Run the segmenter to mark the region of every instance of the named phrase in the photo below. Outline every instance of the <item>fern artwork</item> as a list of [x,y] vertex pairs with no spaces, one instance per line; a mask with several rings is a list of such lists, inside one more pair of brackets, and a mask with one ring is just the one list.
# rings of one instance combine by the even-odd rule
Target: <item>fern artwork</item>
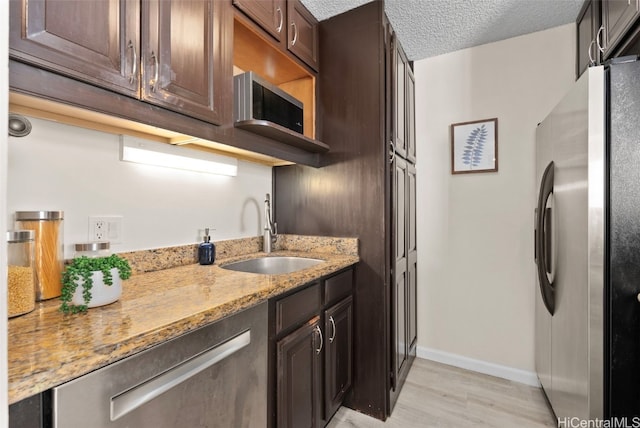
[[498,170],[497,146],[497,118],[476,121],[451,124],[452,151],[452,174],[482,172],[494,172]]

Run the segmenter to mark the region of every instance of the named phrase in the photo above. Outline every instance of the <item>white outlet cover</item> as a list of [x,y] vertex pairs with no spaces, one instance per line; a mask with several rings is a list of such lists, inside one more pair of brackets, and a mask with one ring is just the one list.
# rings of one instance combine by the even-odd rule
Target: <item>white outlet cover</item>
[[102,216],[89,216],[89,229],[88,233],[89,241],[107,241],[113,244],[121,244],[123,241],[123,229],[122,225],[123,221],[123,216],[111,215],[106,215]]

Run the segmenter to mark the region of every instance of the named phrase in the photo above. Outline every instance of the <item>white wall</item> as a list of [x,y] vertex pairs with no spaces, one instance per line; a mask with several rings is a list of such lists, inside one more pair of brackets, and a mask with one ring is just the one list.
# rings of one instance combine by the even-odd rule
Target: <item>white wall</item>
[[111,246],[114,252],[154,248],[200,242],[204,227],[215,227],[211,240],[218,240],[262,235],[263,202],[266,194],[271,192],[271,167],[240,161],[237,178],[141,165],[119,161],[119,136],[70,126],[50,121],[31,118],[33,129],[29,136],[21,138],[9,137],[8,202],[7,212],[11,221],[15,212],[25,210],[61,210],[65,212],[64,226],[65,256],[73,257],[73,243],[89,241],[88,216],[93,215],[123,215],[123,243]]
[[[534,150],[536,126],[568,90],[575,78],[575,23],[556,28],[415,62],[418,169],[418,212],[419,350],[442,352],[529,372],[534,372],[534,300],[536,289],[533,256],[533,214],[535,193]],[[450,175],[450,123],[498,117],[499,169],[498,173]]]
[[[0,29],[4,29],[0,33],[0,56],[3,60],[0,66],[0,119],[0,165],[0,231],[7,230],[6,216],[2,215],[6,210],[6,193],[7,181],[6,177],[7,165],[7,146],[8,124],[6,119],[8,112],[8,35],[9,21],[8,16],[9,2],[0,2]],[[7,314],[6,299],[7,291],[6,244],[0,245],[0,297],[0,302],[6,302],[0,305],[0,426],[4,427],[8,425],[7,407],[8,401],[8,385],[7,380],[8,376],[7,361]]]

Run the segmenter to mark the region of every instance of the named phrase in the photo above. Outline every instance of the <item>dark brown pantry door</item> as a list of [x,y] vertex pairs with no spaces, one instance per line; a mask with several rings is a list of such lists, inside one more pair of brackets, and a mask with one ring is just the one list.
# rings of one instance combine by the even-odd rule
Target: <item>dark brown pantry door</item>
[[406,236],[407,232],[406,211],[407,162],[396,155],[394,162],[394,176],[392,184],[392,205],[393,229],[395,237],[393,244],[394,262],[392,270],[393,274],[392,309],[392,319],[393,367],[395,384],[397,387],[400,376],[408,357],[407,328],[406,320],[407,316],[406,300],[407,296],[407,246]]
[[303,326],[283,338],[277,342],[277,428],[311,428],[319,426],[321,418],[320,393],[322,385],[321,378],[321,354],[324,341],[320,327],[320,318],[316,316]]
[[10,0],[10,57],[121,93],[137,97],[139,93],[138,64],[139,58],[139,0],[111,0],[105,1],[67,0]]
[[228,10],[229,6],[226,2],[215,0],[196,1],[184,0],[163,1],[159,0],[142,1],[142,97],[145,101],[216,124],[221,124],[226,121],[227,112],[223,107],[231,102],[230,98],[232,75],[230,60],[227,50],[232,41],[223,39],[230,33],[227,29],[229,23]]

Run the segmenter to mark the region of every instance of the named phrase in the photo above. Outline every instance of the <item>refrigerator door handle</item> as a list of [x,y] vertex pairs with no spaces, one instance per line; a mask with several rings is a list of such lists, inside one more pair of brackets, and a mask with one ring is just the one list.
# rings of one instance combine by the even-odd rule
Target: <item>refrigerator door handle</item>
[[552,220],[552,208],[547,206],[550,197],[553,193],[554,179],[554,163],[552,160],[546,168],[542,177],[538,201],[535,230],[536,230],[536,248],[535,252],[537,265],[538,278],[541,295],[545,306],[550,314],[553,315],[555,309],[554,288],[553,282],[549,278],[548,274],[552,274]]

